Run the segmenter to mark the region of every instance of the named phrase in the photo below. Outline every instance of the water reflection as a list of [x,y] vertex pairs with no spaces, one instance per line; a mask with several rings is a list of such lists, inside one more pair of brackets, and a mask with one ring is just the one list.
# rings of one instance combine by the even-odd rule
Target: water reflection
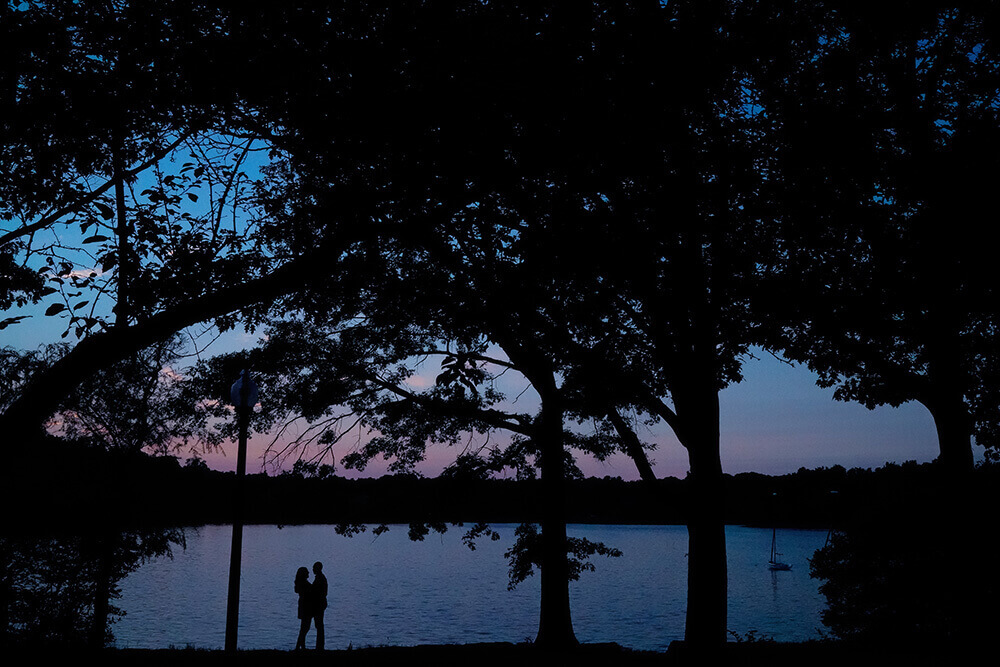
[[[331,526],[247,526],[245,530],[240,622],[240,647],[250,649],[292,649],[298,632],[297,597],[290,583],[299,564],[323,561],[329,584],[329,607],[326,613],[326,647],[332,649],[384,645],[523,641],[535,637],[538,615],[538,576],[531,577],[514,591],[507,591],[507,566],[502,554],[512,541],[514,525],[499,525],[500,542],[480,541],[472,552],[461,543],[461,528],[412,543],[401,525],[374,539],[370,531],[350,539],[335,534]],[[683,526],[573,526],[569,533],[622,549],[622,558],[595,560],[597,572],[584,574],[571,588],[574,627],[581,642],[615,642],[636,649],[665,650],[669,642],[683,637],[685,609],[687,532]],[[229,527],[207,526],[189,533],[188,549],[171,560],[154,561],[125,580],[120,605],[128,614],[114,627],[119,647],[223,647]],[[788,531],[782,535],[782,549],[793,570],[773,573],[767,569],[771,530],[731,527],[727,529],[729,560],[729,628],[742,636],[751,631],[786,642],[816,638],[824,601],[808,574],[808,557],[824,543],[825,531]]]

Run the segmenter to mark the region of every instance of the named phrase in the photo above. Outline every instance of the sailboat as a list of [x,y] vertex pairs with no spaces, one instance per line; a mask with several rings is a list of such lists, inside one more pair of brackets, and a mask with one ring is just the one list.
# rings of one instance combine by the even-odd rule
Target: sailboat
[[791,565],[777,559],[782,555],[776,551],[776,528],[772,528],[772,538],[771,551],[768,566],[771,571],[786,571],[791,569]]

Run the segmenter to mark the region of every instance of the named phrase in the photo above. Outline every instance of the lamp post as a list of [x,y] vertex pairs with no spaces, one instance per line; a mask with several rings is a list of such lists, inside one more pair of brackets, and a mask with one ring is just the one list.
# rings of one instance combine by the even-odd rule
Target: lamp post
[[246,465],[247,434],[250,411],[258,399],[258,390],[247,370],[243,370],[240,377],[231,387],[231,400],[237,411],[239,432],[238,441],[238,452],[231,549],[225,639],[225,652],[236,652],[237,643],[242,545],[244,496],[244,485]]

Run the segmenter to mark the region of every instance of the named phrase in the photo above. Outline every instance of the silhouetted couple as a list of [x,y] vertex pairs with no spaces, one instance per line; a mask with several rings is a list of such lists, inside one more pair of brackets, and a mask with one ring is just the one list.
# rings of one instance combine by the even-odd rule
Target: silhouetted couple
[[296,574],[294,585],[295,592],[299,595],[298,606],[298,617],[301,622],[300,629],[295,649],[305,649],[305,637],[313,620],[317,629],[316,649],[320,650],[324,649],[325,639],[323,621],[324,612],[327,606],[327,595],[328,589],[326,577],[322,573],[322,562],[317,562],[312,566],[315,577],[313,583],[308,580],[309,573],[307,567],[300,567]]

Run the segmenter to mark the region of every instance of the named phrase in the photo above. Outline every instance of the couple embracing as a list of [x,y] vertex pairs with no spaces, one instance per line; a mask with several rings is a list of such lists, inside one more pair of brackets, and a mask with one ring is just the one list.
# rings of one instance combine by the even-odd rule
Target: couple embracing
[[312,566],[315,577],[313,582],[309,582],[308,578],[309,574],[307,568],[301,566],[297,571],[294,583],[294,591],[299,594],[298,607],[298,617],[301,621],[300,632],[295,646],[296,650],[305,648],[305,638],[311,623],[314,619],[317,632],[316,649],[320,650],[324,649],[325,639],[323,621],[324,612],[327,606],[327,579],[322,572],[323,566],[321,562],[317,562]]

